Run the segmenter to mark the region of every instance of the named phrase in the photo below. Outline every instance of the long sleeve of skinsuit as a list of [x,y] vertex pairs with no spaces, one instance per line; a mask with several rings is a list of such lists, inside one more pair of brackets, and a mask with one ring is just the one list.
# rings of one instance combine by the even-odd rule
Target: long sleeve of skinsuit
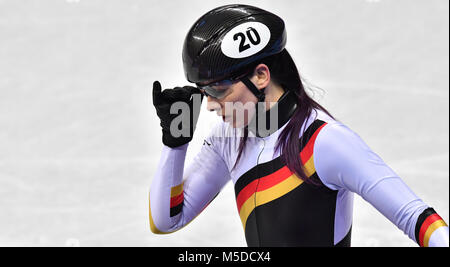
[[228,168],[220,156],[214,149],[212,145],[205,140],[208,145],[203,145],[201,150],[196,156],[192,163],[184,170],[185,160],[188,144],[175,148],[170,148],[164,145],[158,167],[150,188],[149,202],[150,218],[150,226],[153,233],[161,234],[173,232],[183,227],[195,218],[217,195],[223,187],[230,179]]
[[447,225],[437,213],[417,196],[413,192],[392,169],[387,166],[358,136],[344,125],[337,123],[332,123],[321,131],[317,138],[315,149],[315,164],[317,172],[326,186],[334,190],[348,190],[357,194],[367,201],[412,239],[416,241],[420,246],[449,246],[449,230]]

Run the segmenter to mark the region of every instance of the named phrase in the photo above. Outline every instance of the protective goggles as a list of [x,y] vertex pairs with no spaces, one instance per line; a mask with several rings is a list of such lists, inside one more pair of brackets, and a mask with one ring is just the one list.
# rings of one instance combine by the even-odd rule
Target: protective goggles
[[236,77],[231,78],[212,83],[205,85],[197,84],[197,85],[200,90],[206,97],[210,96],[216,99],[221,99],[225,97],[231,92],[230,89],[231,85],[240,81],[240,79],[246,76],[251,72],[249,71]]

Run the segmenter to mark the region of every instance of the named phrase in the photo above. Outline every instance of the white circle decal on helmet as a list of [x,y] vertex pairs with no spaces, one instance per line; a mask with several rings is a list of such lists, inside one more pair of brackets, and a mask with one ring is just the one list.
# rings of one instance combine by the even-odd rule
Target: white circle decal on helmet
[[237,26],[228,32],[224,37],[221,44],[221,49],[223,54],[231,58],[244,58],[255,54],[262,50],[265,46],[269,43],[271,35],[270,31],[268,27],[262,23],[258,22],[247,22]]

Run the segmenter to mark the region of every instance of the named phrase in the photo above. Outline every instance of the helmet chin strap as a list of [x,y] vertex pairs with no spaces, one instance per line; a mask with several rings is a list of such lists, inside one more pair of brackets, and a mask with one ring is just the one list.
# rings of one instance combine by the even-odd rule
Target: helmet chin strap
[[265,88],[258,90],[256,86],[252,83],[248,77],[244,77],[240,79],[255,96],[257,97],[259,103],[260,102],[264,102],[265,100],[265,92],[264,94]]
[[266,112],[264,103],[265,101],[265,94],[264,92],[266,88],[259,90],[257,88],[250,80],[248,77],[244,77],[240,79],[253,94],[257,97],[258,101],[255,105],[256,109],[256,111],[255,115],[251,121],[246,127],[249,130],[259,137],[263,137],[258,130],[259,128],[259,116],[261,116]]

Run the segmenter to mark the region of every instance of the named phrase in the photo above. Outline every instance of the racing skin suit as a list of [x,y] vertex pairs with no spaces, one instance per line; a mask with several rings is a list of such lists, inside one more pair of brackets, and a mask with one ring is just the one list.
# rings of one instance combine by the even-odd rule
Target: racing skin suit
[[304,182],[281,161],[280,152],[275,150],[277,139],[292,115],[288,108],[295,105],[295,95],[284,94],[278,102],[280,109],[278,121],[279,128],[266,137],[249,137],[240,161],[235,165],[238,153],[240,138],[235,135],[230,125],[221,121],[205,140],[201,150],[190,165],[185,168],[184,164],[188,144],[173,148],[164,145],[158,167],[151,184],[149,198],[150,227],[153,233],[161,234],[174,232],[188,224],[214,199],[227,182],[231,180],[234,185],[238,213],[241,219],[248,246],[351,246],[351,238],[353,200],[355,192],[367,201],[420,246],[449,246],[449,233],[448,226],[436,212],[419,198],[383,160],[369,148],[357,134],[340,122],[332,118],[322,111],[315,109],[304,123],[300,132],[304,139],[300,146],[300,158],[306,174],[314,183]]

